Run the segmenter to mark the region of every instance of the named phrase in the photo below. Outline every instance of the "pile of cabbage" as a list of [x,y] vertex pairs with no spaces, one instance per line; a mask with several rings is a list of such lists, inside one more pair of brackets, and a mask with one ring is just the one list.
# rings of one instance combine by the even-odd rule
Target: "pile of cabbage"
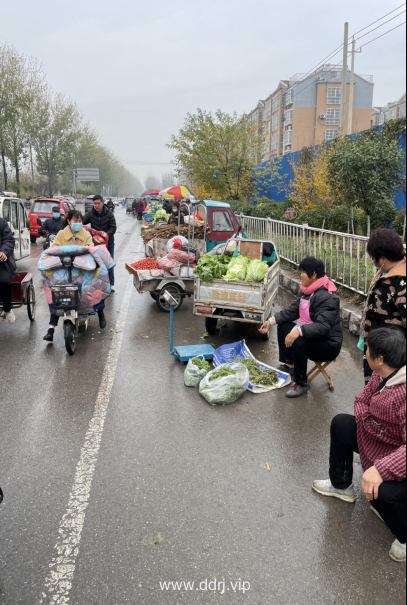
[[207,283],[211,283],[216,279],[223,279],[229,281],[263,283],[266,274],[269,268],[267,264],[258,259],[250,261],[247,257],[240,256],[231,259],[225,255],[219,257],[212,255],[204,255],[199,261],[194,274]]

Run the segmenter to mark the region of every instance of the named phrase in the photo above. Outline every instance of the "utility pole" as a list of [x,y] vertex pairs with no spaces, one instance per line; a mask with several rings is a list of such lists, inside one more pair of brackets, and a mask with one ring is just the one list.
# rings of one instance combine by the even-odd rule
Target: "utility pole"
[[348,133],[350,136],[353,132],[353,121],[354,99],[354,95],[355,73],[355,64],[356,44],[355,39],[353,36],[352,47],[352,57],[351,72],[350,89],[349,112],[348,129]]
[[347,81],[347,67],[348,49],[349,27],[349,23],[346,21],[344,31],[344,39],[343,58],[342,81],[342,88],[341,111],[340,127],[343,135],[345,133],[346,105]]

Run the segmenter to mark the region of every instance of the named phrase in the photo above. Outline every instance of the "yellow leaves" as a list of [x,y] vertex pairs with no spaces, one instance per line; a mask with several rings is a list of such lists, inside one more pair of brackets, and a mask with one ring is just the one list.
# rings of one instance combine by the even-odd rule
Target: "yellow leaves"
[[268,471],[271,472],[271,468],[268,462],[266,462],[266,466]]
[[306,161],[291,161],[294,176],[289,185],[289,192],[290,198],[294,201],[297,208],[301,210],[308,210],[316,208],[324,208],[328,205],[332,205],[332,192],[329,184],[327,171],[328,167],[328,152],[324,147],[309,154]]

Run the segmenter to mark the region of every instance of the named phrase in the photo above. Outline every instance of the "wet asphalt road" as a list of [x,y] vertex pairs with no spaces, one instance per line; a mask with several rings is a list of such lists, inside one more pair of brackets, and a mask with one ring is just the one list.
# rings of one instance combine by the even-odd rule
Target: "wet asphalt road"
[[[363,388],[360,357],[350,336],[333,371],[336,389],[331,394],[322,378],[314,382],[308,397],[289,402],[281,391],[266,395],[247,395],[230,407],[210,407],[197,392],[183,385],[183,367],[169,355],[169,316],[160,312],[151,298],[132,291],[100,448],[69,597],[69,605],[209,605],[213,603],[260,605],[397,605],[405,603],[405,567],[393,563],[387,555],[394,537],[370,510],[362,494],[355,506],[317,496],[311,489],[312,479],[326,478],[330,419],[339,412],[352,413],[354,396]],[[65,352],[61,328],[53,346],[42,342],[48,323],[48,310],[37,274],[37,321],[30,326],[24,308],[18,312],[15,326],[0,324],[0,482],[6,497],[0,508],[0,605],[39,605],[85,439],[98,394],[129,279],[123,264],[141,255],[139,225],[121,209],[116,211],[119,226],[116,245],[116,294],[107,301],[108,329],[100,334],[95,318],[72,359]],[[271,363],[277,359],[276,335],[265,345],[253,330],[238,330],[232,325],[219,337],[210,337],[215,345],[246,338],[253,354]],[[176,316],[176,343],[198,344],[204,331],[203,320],[192,315],[192,302],[188,300]],[[160,582],[195,582],[194,590],[162,590]],[[226,581],[216,592],[196,590],[201,581]],[[20,269],[35,267],[41,246],[35,245],[30,260],[21,262]],[[357,461],[355,478],[359,486],[363,470]],[[291,297],[281,291],[279,304],[286,305]]]

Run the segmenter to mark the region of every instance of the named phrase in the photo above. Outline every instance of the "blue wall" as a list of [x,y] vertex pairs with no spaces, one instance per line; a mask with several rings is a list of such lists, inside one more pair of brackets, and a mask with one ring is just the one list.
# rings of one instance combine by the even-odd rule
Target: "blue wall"
[[[288,189],[289,182],[294,178],[293,170],[290,163],[294,160],[297,164],[300,158],[300,151],[283,156],[279,161],[281,166],[280,171],[280,175],[286,175],[281,185],[281,190],[275,187],[266,187],[259,193],[262,195],[278,202],[284,201],[289,198]],[[395,200],[403,207],[405,206],[406,202],[404,195],[401,191]],[[406,153],[406,135],[401,135],[400,140],[400,145]],[[383,129],[380,125],[379,130]],[[316,146],[317,149],[320,146]],[[398,207],[396,203],[394,204]]]

